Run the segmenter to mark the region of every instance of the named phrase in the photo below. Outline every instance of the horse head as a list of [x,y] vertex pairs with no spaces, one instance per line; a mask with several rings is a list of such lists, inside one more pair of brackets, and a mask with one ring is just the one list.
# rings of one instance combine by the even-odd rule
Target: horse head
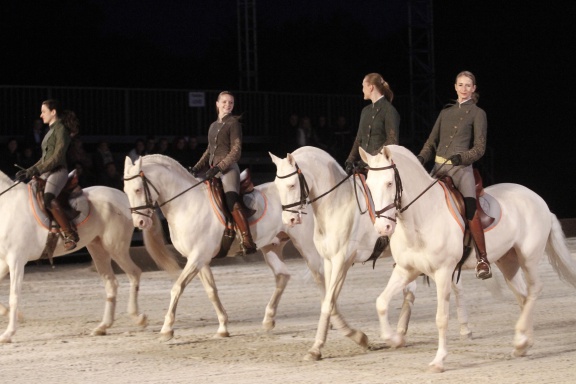
[[142,157],[140,157],[133,163],[128,155],[125,160],[124,173],[124,191],[129,199],[134,226],[143,229],[151,227],[153,223],[152,217],[154,213],[155,205],[158,196],[158,192],[154,186],[149,181],[143,171],[142,166]]
[[302,173],[297,164],[292,154],[288,153],[286,158],[282,159],[269,152],[269,154],[277,169],[276,177],[274,182],[278,190],[283,210],[282,215],[282,220],[284,224],[292,227],[297,224],[301,224],[302,220],[301,216],[306,207],[308,195],[308,190],[307,185]]
[[368,164],[367,183],[374,205],[374,227],[380,236],[391,236],[394,232],[396,225],[396,216],[397,212],[400,208],[401,200],[402,187],[400,178],[392,157],[392,152],[384,145],[375,156],[366,152],[363,148],[359,148],[360,155],[363,161]]

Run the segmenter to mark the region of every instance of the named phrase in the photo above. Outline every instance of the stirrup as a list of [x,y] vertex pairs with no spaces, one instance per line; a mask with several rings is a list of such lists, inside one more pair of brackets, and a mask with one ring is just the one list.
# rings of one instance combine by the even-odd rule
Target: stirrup
[[69,251],[75,249],[79,240],[78,234],[72,231],[70,232],[61,232],[61,234],[64,240],[64,247],[66,251]]
[[[488,279],[492,277],[491,268],[490,264],[488,262],[481,260],[480,259],[477,263],[476,270],[476,277],[483,280]],[[488,270],[478,268],[481,264],[487,266]]]

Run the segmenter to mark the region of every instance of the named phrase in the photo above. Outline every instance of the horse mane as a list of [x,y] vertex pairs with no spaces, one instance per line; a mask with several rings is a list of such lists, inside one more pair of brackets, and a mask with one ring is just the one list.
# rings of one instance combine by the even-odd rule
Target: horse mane
[[194,179],[193,175],[177,161],[170,157],[164,155],[158,154],[147,155],[142,157],[142,165],[153,164],[158,164],[164,166],[173,170],[180,176],[183,178],[190,178]]
[[302,155],[311,155],[318,164],[326,165],[338,168],[343,171],[343,169],[333,157],[327,152],[317,147],[311,146],[304,146],[300,147],[292,153],[293,156],[298,157]]

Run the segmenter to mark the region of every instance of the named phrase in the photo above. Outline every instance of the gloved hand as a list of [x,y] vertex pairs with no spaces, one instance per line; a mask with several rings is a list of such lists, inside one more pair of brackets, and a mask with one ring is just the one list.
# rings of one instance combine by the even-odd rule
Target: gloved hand
[[34,167],[30,167],[29,169],[23,170],[18,171],[15,176],[17,180],[22,182],[23,181],[31,178],[34,176],[38,175],[38,170]]
[[205,177],[206,180],[209,180],[213,178],[220,172],[221,172],[220,168],[217,166],[213,166],[215,167],[211,168],[206,172]]
[[352,175],[354,171],[354,165],[352,161],[346,161],[345,164],[345,171],[348,175]]
[[450,162],[451,160],[452,165],[457,166],[461,164],[462,163],[462,159],[460,154],[456,154],[458,155],[452,155],[454,156],[450,157]]
[[418,155],[417,158],[419,162],[423,165],[425,164],[425,161],[423,157]]
[[197,178],[198,176],[199,170],[200,172],[200,168],[195,166],[190,169],[190,173],[195,177]]

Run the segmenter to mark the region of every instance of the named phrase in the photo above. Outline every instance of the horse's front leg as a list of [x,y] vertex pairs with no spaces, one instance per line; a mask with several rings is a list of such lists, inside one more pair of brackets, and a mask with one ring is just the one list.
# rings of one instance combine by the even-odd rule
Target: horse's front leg
[[416,281],[413,281],[406,286],[403,290],[404,300],[401,308],[401,312],[399,318],[397,326],[397,333],[404,336],[407,332],[410,318],[415,299],[415,294],[417,286]]
[[283,293],[290,279],[290,275],[285,263],[280,258],[278,255],[280,255],[284,246],[285,242],[280,243],[279,238],[277,243],[271,244],[266,246],[261,249],[266,263],[274,274],[276,282],[276,287],[266,307],[264,318],[262,322],[263,328],[267,331],[272,330],[275,326],[275,319],[279,303]]
[[448,268],[445,268],[435,273],[435,280],[437,288],[437,304],[436,323],[438,331],[438,349],[435,358],[429,365],[429,371],[437,373],[445,371],[443,363],[448,353],[447,350],[447,332],[449,316],[449,309],[452,278],[452,269]]
[[214,337],[230,337],[227,327],[228,323],[228,317],[226,312],[220,300],[214,278],[209,264],[205,264],[201,269],[199,273],[199,277],[209,298],[212,303],[217,315],[219,323],[219,327],[215,336]]
[[[403,277],[400,266],[396,265],[392,272],[391,276],[384,290],[379,296],[376,301],[376,308],[380,323],[381,337],[384,341],[393,347],[399,347],[405,344],[404,334],[403,329],[407,329],[407,314],[409,318],[409,313],[406,312],[401,316],[398,327],[399,331],[395,332],[390,325],[388,316],[389,312],[389,305],[392,298],[406,287],[408,281],[412,281],[417,277],[417,273],[408,278]],[[405,270],[402,273],[407,274]],[[406,325],[402,325],[404,322]]]
[[165,316],[164,322],[160,332],[160,339],[163,341],[167,341],[173,338],[174,334],[173,325],[174,325],[177,306],[180,297],[188,283],[200,272],[190,256],[181,273],[171,289],[170,295],[171,295],[169,308]]
[[17,328],[18,314],[18,298],[20,297],[24,271],[25,260],[17,257],[11,257],[14,261],[12,266],[10,269],[10,290],[9,301],[8,322],[8,326],[2,335],[0,335],[0,343],[11,343],[12,337],[15,333]]
[[468,315],[464,291],[462,284],[461,278],[458,282],[452,282],[452,288],[454,291],[455,299],[458,321],[460,325],[460,338],[463,340],[468,340],[472,339],[472,332],[468,325]]

